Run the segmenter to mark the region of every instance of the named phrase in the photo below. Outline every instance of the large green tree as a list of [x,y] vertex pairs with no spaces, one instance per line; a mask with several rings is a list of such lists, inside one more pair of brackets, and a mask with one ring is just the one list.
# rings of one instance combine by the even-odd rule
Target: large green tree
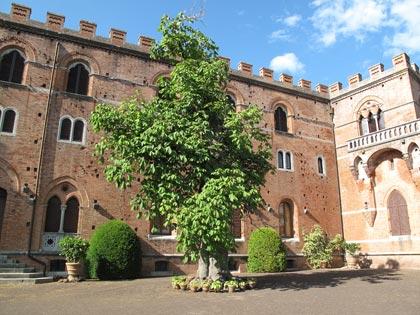
[[213,41],[192,26],[194,19],[179,13],[175,18],[163,17],[159,29],[163,38],[152,47],[151,58],[169,63],[173,67],[169,78],[161,78],[157,83],[158,91],[157,96],[150,100],[140,100],[137,96],[121,103],[119,107],[103,104],[97,106],[91,117],[91,121],[94,131],[102,133],[102,138],[96,145],[96,153],[105,165],[105,177],[122,189],[130,187],[134,179],[140,176],[141,180],[137,193],[131,200],[132,209],[152,220],[158,216],[164,218],[166,225],[177,225],[178,251],[182,252],[186,260],[199,262],[198,276],[217,278],[226,266],[227,252],[235,249],[234,235],[231,228],[233,212],[239,210],[244,214],[256,210],[264,204],[259,190],[265,181],[265,175],[271,168],[271,153],[267,137],[258,126],[262,118],[262,111],[256,106],[251,105],[237,113],[227,98],[225,89],[228,82],[228,65],[218,57],[218,48]]

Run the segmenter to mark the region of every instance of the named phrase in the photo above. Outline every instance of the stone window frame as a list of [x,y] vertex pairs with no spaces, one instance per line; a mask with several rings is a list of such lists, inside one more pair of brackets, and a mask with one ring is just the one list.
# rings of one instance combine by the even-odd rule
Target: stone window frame
[[[0,134],[6,136],[12,136],[12,137],[16,136],[17,132],[17,125],[19,117],[19,112],[13,107],[4,107],[4,108],[0,106]],[[2,131],[3,127],[4,119],[6,111],[10,111],[9,110],[13,111],[15,114],[15,116],[13,128],[13,132],[4,132]]]
[[[279,104],[275,107],[274,112],[274,128],[275,132],[282,133],[290,133],[290,129],[289,114],[288,108],[282,104]],[[282,110],[284,112],[285,116],[285,129],[287,130],[280,130],[276,128],[276,114],[278,110]]]
[[[327,172],[326,163],[325,157],[322,155],[317,155],[316,158],[316,165],[315,163],[317,174],[321,176],[327,176]],[[322,172],[320,172],[319,165],[319,160],[321,160],[322,166]]]
[[4,56],[14,51],[16,51],[24,60],[23,64],[24,62],[23,68],[22,75],[21,79],[19,83],[17,82],[7,81],[3,81],[1,82],[6,82],[14,84],[24,85],[25,80],[25,76],[26,72],[28,59],[25,54],[23,49],[22,48],[13,46],[13,47],[5,49],[5,50],[0,53],[0,64]]
[[[85,145],[86,141],[87,133],[87,123],[85,119],[81,117],[79,117],[73,118],[72,116],[68,115],[64,115],[60,117],[60,118],[58,126],[57,138],[57,142],[66,143],[70,144]],[[69,119],[71,122],[70,136],[70,140],[68,140],[60,139],[61,128],[62,126],[62,121],[65,119]],[[82,141],[76,141],[72,140],[74,135],[74,126],[77,121],[82,121],[84,125],[83,130]]]
[[[280,202],[278,207],[279,223],[279,234],[282,240],[290,242],[297,241],[297,236],[296,238],[297,232],[296,227],[298,226],[295,221],[296,219],[297,212],[296,210],[297,208],[295,204],[292,199],[285,197],[286,198],[282,198]],[[282,205],[287,204],[289,207],[289,216],[288,216],[290,221],[286,224],[287,223],[285,219],[285,213],[281,216],[282,206]],[[282,229],[286,230],[286,225],[289,225],[290,230],[291,230],[289,235],[282,233]],[[284,221],[282,223],[282,217]]]
[[177,232],[176,226],[171,228],[171,227],[168,228],[170,232],[169,234],[166,234],[152,233],[153,226],[154,226],[153,222],[154,220],[153,219],[149,219],[149,232],[147,236],[149,240],[176,240]]
[[[281,149],[277,150],[277,158],[276,156],[277,161],[276,166],[278,171],[279,170],[289,172],[294,172],[294,159],[293,154],[292,152],[287,150],[286,150]],[[290,168],[287,168],[286,165],[286,155],[289,154],[290,156]],[[282,154],[282,161],[283,165],[281,168],[280,165],[279,155],[280,151]]]

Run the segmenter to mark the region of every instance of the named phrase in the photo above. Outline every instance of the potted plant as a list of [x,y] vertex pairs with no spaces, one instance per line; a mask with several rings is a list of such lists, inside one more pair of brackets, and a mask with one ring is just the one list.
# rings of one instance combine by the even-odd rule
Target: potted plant
[[174,276],[173,278],[172,276],[171,283],[173,288],[176,289],[180,289],[180,283],[185,282],[186,278],[185,276]]
[[359,243],[348,243],[344,241],[343,244],[343,248],[345,252],[345,257],[347,264],[347,266],[351,268],[355,268],[358,264],[359,257],[358,252],[356,255],[356,252],[360,251],[361,248]]
[[192,292],[197,292],[201,289],[202,285],[202,284],[200,279],[195,279],[193,280],[189,283],[190,289]]
[[73,282],[81,281],[84,277],[83,267],[83,263],[89,246],[89,242],[79,237],[65,236],[59,243],[60,254],[66,258],[66,267],[68,275],[68,281]]
[[243,291],[245,291],[246,290],[248,285],[246,280],[242,279],[238,282],[238,284],[239,288]]
[[230,293],[234,293],[235,291],[238,287],[238,282],[236,280],[232,279],[233,280],[229,280],[225,282],[224,286],[228,288],[228,292]]
[[185,291],[187,289],[188,285],[186,278],[184,281],[180,281],[179,284],[180,289]]
[[254,289],[256,286],[256,280],[254,279],[248,279],[247,282],[247,284],[250,289]]
[[210,286],[210,290],[214,291],[215,292],[221,292],[221,291],[223,287],[223,282],[219,279],[214,281],[213,281]]
[[212,281],[211,279],[205,279],[207,280],[203,280],[202,283],[202,288],[203,292],[209,292]]

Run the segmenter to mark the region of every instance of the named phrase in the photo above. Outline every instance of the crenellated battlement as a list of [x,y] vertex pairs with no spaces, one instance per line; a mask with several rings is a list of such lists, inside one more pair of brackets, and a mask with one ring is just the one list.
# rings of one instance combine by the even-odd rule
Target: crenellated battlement
[[329,86],[329,93],[332,98],[338,96],[365,85],[384,77],[391,75],[391,74],[404,69],[411,69],[420,76],[419,67],[414,63],[410,64],[410,57],[406,53],[402,53],[397,55],[392,58],[392,68],[384,70],[384,65],[381,63],[375,64],[368,68],[369,78],[363,79],[360,73],[353,74],[348,77],[348,87],[343,89],[343,85],[341,82],[337,82]]
[[[32,9],[19,4],[13,3],[9,15],[0,14],[0,18],[8,19],[8,20],[51,31],[59,33],[78,37],[96,42],[104,43],[118,47],[121,47],[132,50],[137,50],[141,52],[148,53],[153,44],[154,39],[140,34],[137,44],[133,44],[126,41],[127,32],[114,28],[110,29],[108,38],[96,35],[97,24],[84,20],[80,20],[79,26],[79,30],[74,30],[65,28],[65,16],[55,13],[47,12],[46,21],[42,22],[31,20]],[[328,97],[329,91],[325,85],[321,84],[317,84],[315,90],[312,90],[311,81],[301,78],[296,85],[294,85],[292,76],[284,73],[280,74],[279,79],[274,79],[274,70],[264,67],[260,68],[258,74],[253,74],[253,65],[243,61],[239,63],[237,70],[231,68],[230,59],[225,57],[219,57],[226,61],[233,73],[254,79],[261,79],[267,82],[281,85],[286,88],[300,91],[304,93],[319,95],[323,97]]]

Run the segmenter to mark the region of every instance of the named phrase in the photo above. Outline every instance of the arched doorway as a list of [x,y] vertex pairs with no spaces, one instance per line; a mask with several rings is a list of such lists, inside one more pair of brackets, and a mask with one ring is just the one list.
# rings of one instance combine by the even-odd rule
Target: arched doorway
[[402,235],[410,235],[411,233],[408,212],[407,204],[405,199],[399,191],[393,190],[389,196],[387,204],[389,213],[389,218],[391,233],[391,235],[395,236]]
[[5,211],[7,196],[7,192],[5,189],[1,188],[0,189],[0,237],[1,239],[2,224]]

